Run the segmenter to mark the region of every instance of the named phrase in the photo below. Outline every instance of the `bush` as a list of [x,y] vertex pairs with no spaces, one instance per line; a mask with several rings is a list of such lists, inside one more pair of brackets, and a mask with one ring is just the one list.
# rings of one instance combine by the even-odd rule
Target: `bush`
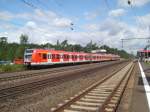
[[7,72],[18,71],[25,70],[25,69],[24,65],[0,65],[0,72]]

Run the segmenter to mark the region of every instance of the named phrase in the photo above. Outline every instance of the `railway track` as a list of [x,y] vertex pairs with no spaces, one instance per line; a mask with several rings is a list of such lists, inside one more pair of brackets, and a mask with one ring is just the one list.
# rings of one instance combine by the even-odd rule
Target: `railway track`
[[[1,74],[0,76],[0,81],[1,83],[5,81],[11,81],[19,79],[23,79],[27,78],[34,77],[42,75],[42,76],[54,73],[63,72],[67,70],[68,71],[77,70],[81,69],[82,66],[82,69],[85,69],[90,66],[94,66],[96,65],[91,65],[87,64],[89,65],[77,66],[65,67],[64,69],[64,67],[59,69],[55,68],[57,69],[48,70],[44,70],[37,72],[31,73],[33,72],[29,73],[31,72],[28,73],[24,72],[18,74],[12,73],[14,74],[8,75],[6,74],[2,76]],[[116,64],[117,63],[115,62],[111,63],[110,64],[108,63],[104,63],[104,66],[101,66],[101,68],[108,66],[112,66]],[[123,63],[125,61],[118,61],[120,62],[116,62],[119,64],[119,63]]]
[[[84,75],[82,74],[84,73],[80,73],[76,72],[70,76],[70,74],[54,77],[41,79],[35,81],[35,80],[31,82],[26,82],[25,84],[21,84],[14,86],[1,89],[0,90],[0,102],[4,102],[8,100],[6,99],[14,99],[18,96],[26,93],[31,91],[40,89],[48,85],[50,86],[54,86],[63,82],[73,80],[76,78],[78,78]],[[90,70],[92,69],[90,69],[83,74],[87,73],[85,74],[91,74],[95,72],[100,70],[99,68],[95,68],[95,69]],[[108,68],[108,66],[112,66],[112,63],[111,65],[107,65]],[[102,66],[102,67],[106,67],[106,66]]]
[[99,81],[82,91],[77,94],[69,99],[64,101],[64,102],[57,105],[57,107],[51,108],[51,112],[98,112],[96,111],[103,112],[115,112],[116,109],[118,105],[122,95],[124,91],[130,77],[134,69],[135,63],[131,62],[126,66],[115,72],[111,75],[107,76],[103,79]]

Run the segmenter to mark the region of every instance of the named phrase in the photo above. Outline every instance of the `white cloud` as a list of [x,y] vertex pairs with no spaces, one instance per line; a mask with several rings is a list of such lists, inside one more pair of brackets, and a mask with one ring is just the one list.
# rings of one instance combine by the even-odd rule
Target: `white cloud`
[[66,27],[70,27],[72,22],[70,19],[64,18],[56,18],[54,21],[54,25],[58,27],[62,27],[62,28]]
[[109,12],[109,16],[114,17],[124,16],[123,15],[127,12],[123,9],[114,9],[116,10],[112,10]]
[[[29,35],[29,42],[36,43],[40,44],[49,42],[52,43],[56,43],[57,40],[64,41],[62,40],[66,39],[71,43],[84,45],[92,40],[94,42],[95,42],[100,45],[102,44],[106,44],[112,47],[121,48],[121,39],[124,38],[131,38],[138,37],[143,38],[146,36],[148,36],[148,31],[144,29],[140,28],[138,32],[138,30],[136,27],[130,26],[122,22],[118,21],[114,19],[106,19],[98,25],[90,24],[87,25],[93,27],[96,27],[96,29],[84,31],[72,32],[68,31],[50,30],[50,28],[45,25],[45,26],[38,25],[36,22],[32,21],[28,21],[25,26],[22,27],[17,30],[12,30],[7,32],[2,32],[1,31],[0,36],[7,36],[10,43],[11,42],[19,42],[19,37],[21,34],[22,33]],[[129,51],[129,52],[133,50],[132,48],[135,47],[138,49],[140,47],[144,47],[144,45],[145,43],[140,40],[135,40],[137,41],[129,41],[124,43],[125,48],[123,48]],[[33,27],[28,27],[30,26],[35,26]]]
[[28,21],[26,24],[27,27],[32,28],[36,28],[37,27],[36,23],[32,21]]
[[98,24],[87,24],[83,26],[83,29],[87,31],[96,31],[100,29],[100,25]]
[[[132,5],[132,6],[139,7],[144,5],[150,2],[150,0],[130,0]],[[126,7],[131,6],[128,4],[128,0],[118,0],[118,4],[121,6]]]
[[150,26],[150,13],[148,14],[147,14],[143,16],[138,16],[137,15],[136,20],[139,25],[143,25],[140,27],[145,27],[143,28],[148,27]]
[[96,12],[85,12],[84,15],[87,20],[91,20],[96,18],[99,14],[99,11],[94,11]]
[[[97,43],[100,44],[106,44],[113,47],[121,48],[121,38],[141,37],[143,38],[147,36],[148,36],[148,32],[147,28],[146,30],[142,28],[137,28],[137,26],[131,26],[125,23],[120,21],[113,18],[106,19],[102,21],[98,24],[90,23],[84,25],[80,27],[82,29],[79,31],[75,31],[75,32],[67,30],[63,30],[69,27],[72,20],[68,18],[58,16],[58,15],[51,11],[47,11],[35,10],[34,12],[30,13],[14,14],[10,13],[4,14],[12,15],[6,20],[12,20],[10,19],[16,18],[22,20],[22,19],[26,21],[23,26],[17,27],[11,26],[11,25],[7,23],[7,24],[3,23],[3,26],[0,22],[0,29],[4,28],[7,29],[3,32],[0,32],[0,36],[7,36],[9,42],[19,42],[19,36],[23,33],[29,35],[29,41],[33,43],[38,43],[38,44],[50,42],[51,43],[56,43],[57,39],[58,40],[62,41],[67,38],[70,43],[75,43],[84,45],[92,40]],[[126,49],[130,47],[136,46],[137,48],[145,45],[143,44],[146,44],[142,42],[137,40],[138,41],[134,41],[126,43],[125,42]],[[149,22],[150,14],[141,17],[146,24],[150,24]],[[129,52],[133,49],[128,49]]]
[[14,14],[9,12],[3,11],[5,12],[0,12],[0,20],[6,20],[8,21],[14,19],[18,19],[28,21],[34,21],[39,24],[45,24],[50,26],[51,27],[53,26],[54,28],[54,26],[62,28],[67,27],[69,26],[72,21],[69,18],[61,17],[55,13],[51,11],[44,11],[39,9],[35,9],[32,13],[24,13]]
[[12,19],[13,17],[14,16],[10,13],[6,11],[2,12],[0,12],[0,20],[4,20],[7,21]]

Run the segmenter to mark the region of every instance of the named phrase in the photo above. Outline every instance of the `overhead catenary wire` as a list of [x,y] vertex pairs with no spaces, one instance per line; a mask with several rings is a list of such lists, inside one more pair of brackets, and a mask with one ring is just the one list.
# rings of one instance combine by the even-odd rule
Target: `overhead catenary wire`
[[[42,10],[40,7],[38,7],[32,3],[26,0],[22,0],[23,3],[31,7],[32,8],[37,9],[41,9],[39,10],[43,12],[41,13],[45,13],[43,14],[48,15],[43,11]],[[74,23],[72,21],[70,24],[70,29],[73,30],[74,30],[73,25],[74,27]],[[48,9],[49,7],[47,5],[43,4],[44,3],[39,0],[36,1],[43,5],[47,7]],[[60,17],[64,17],[63,16],[57,13]]]
[[[142,18],[138,16],[137,15],[136,11],[134,10],[133,1],[134,0],[128,0],[128,4],[131,8],[135,17],[137,18],[137,23],[138,21],[140,26],[138,27],[142,26],[141,27],[144,25],[147,26],[144,22]],[[138,26],[138,23],[137,24]]]
[[33,5],[32,3],[25,0],[22,0],[22,2],[31,7],[35,9],[37,9],[37,6]]
[[[138,32],[140,32],[140,29],[144,25],[144,26],[147,26],[148,28],[150,28],[150,26],[147,26],[143,20],[142,17],[137,16],[136,10],[134,10],[134,6],[133,6],[134,4],[133,4],[134,3],[133,0],[128,0],[128,4],[131,8],[135,17],[137,18],[137,24],[140,27],[138,29],[139,31]],[[149,41],[150,37],[147,38],[143,38],[143,39],[148,39]],[[139,24],[139,25],[138,24]],[[150,32],[150,31],[149,32]],[[140,39],[140,38],[139,39]]]

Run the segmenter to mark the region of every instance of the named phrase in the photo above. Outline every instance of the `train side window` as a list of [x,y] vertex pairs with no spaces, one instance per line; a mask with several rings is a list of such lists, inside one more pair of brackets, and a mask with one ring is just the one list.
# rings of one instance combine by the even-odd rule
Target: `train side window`
[[60,59],[60,55],[58,54],[56,54],[56,59]]
[[77,59],[77,55],[75,55],[75,59]]
[[67,59],[67,55],[64,55],[64,58]]
[[63,55],[63,59],[66,59],[66,55]]
[[43,59],[47,59],[47,54],[43,54]]
[[72,59],[74,59],[74,55],[72,55]]
[[52,54],[52,59],[55,59],[55,54]]

